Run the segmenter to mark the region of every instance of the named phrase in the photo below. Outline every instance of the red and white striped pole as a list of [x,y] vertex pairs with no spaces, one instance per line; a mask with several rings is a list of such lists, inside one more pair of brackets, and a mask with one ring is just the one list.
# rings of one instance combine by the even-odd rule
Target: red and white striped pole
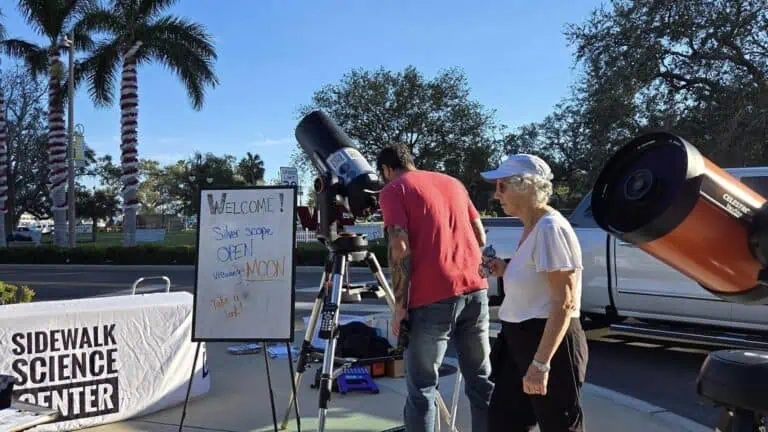
[[[138,91],[135,54],[142,44],[139,40],[132,48],[125,53],[121,78],[121,94],[120,98],[121,114],[121,161],[122,173],[121,177],[124,214],[123,228],[125,232],[125,245],[130,246],[135,245],[135,211],[139,204],[137,196],[138,182],[138,165],[137,149]],[[128,220],[129,213],[132,220]]]
[[60,82],[62,75],[59,50],[61,46],[54,46],[49,51],[49,65],[48,102],[49,106],[48,123],[48,152],[49,174],[49,194],[52,201],[51,211],[54,217],[54,233],[57,246],[64,246],[66,237],[66,218],[67,198],[65,193],[67,177],[67,153],[65,123],[60,91]]
[[5,230],[5,220],[7,212],[8,186],[8,162],[7,139],[7,125],[5,115],[5,102],[3,89],[0,82],[0,247],[4,248],[7,247],[7,234]]

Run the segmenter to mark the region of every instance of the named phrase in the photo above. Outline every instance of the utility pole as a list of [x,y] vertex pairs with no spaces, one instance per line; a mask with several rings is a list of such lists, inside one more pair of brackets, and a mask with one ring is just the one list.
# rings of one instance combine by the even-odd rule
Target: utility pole
[[74,56],[75,50],[74,31],[72,31],[69,37],[68,43],[69,47],[68,89],[69,96],[68,115],[68,134],[69,138],[68,153],[68,168],[69,173],[68,180],[68,188],[69,224],[68,228],[69,236],[69,247],[73,249],[76,245],[76,225],[75,202],[75,168],[74,159],[75,155],[74,150]]

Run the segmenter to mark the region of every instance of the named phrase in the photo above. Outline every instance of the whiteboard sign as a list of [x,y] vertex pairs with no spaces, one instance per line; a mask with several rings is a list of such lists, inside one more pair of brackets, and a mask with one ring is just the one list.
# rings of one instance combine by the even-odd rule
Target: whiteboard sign
[[251,186],[250,187],[201,189],[198,212],[198,232],[192,341],[293,341],[295,286],[296,186]]

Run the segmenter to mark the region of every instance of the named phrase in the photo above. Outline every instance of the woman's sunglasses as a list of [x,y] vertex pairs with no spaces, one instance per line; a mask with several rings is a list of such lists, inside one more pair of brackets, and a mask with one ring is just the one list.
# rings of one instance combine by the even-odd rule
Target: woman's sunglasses
[[523,182],[523,179],[519,177],[511,177],[513,178],[500,179],[496,181],[496,188],[499,193],[505,193],[510,187],[517,186],[521,186]]

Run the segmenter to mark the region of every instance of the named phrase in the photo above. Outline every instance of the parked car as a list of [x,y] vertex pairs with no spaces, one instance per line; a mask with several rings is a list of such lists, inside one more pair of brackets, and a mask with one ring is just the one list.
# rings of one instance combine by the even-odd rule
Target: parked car
[[30,242],[39,243],[41,238],[42,233],[38,230],[31,227],[19,226],[13,233],[7,235],[7,241],[12,242]]
[[[667,326],[672,325],[691,327],[714,326],[730,332],[768,332],[768,305],[746,305],[727,302],[705,290],[696,282],[632,244],[621,241],[600,228],[593,219],[591,211],[591,195],[587,195],[568,217],[579,239],[583,256],[583,275],[582,314],[598,324],[607,325],[622,323],[628,318],[643,320],[644,325],[621,325],[613,327],[626,331],[664,336],[664,332],[674,332]],[[485,218],[488,243],[494,247],[499,257],[509,257],[514,253],[522,233],[522,226],[519,220],[512,218]],[[768,167],[726,169],[732,175],[757,192],[768,198]],[[503,284],[500,279],[492,277],[489,281],[491,295],[503,296]],[[660,330],[662,324],[666,330]],[[768,347],[768,340],[763,346]]]

